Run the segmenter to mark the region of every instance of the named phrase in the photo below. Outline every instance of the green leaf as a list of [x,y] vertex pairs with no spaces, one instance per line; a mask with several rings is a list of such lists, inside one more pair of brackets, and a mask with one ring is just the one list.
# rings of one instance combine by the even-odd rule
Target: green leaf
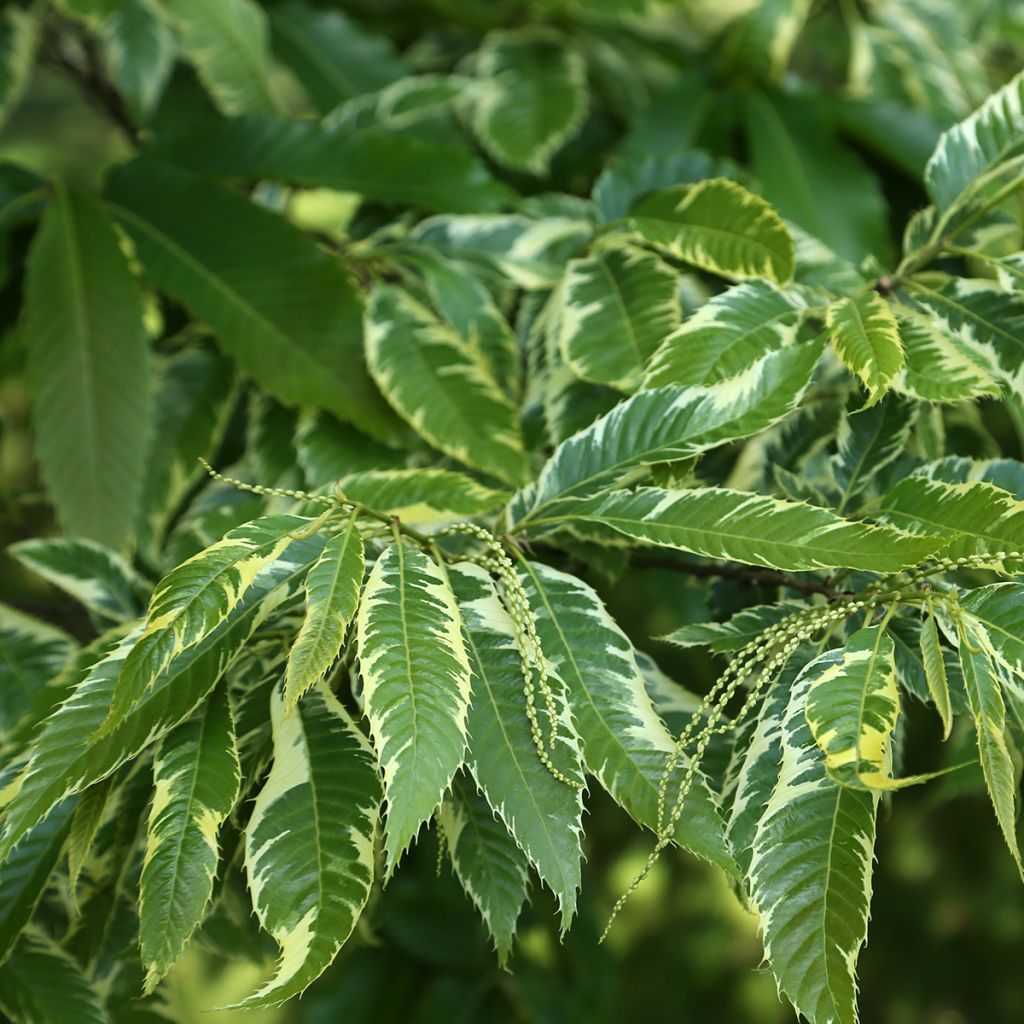
[[834,349],[843,363],[861,379],[869,394],[868,406],[880,399],[904,365],[905,357],[900,336],[899,325],[888,303],[876,292],[865,292],[856,296],[839,299],[826,308],[825,318]]
[[255,628],[295,595],[299,580],[322,550],[323,539],[315,536],[292,543],[287,553],[261,571],[228,622],[223,622],[206,640],[177,656],[128,715],[111,731],[96,735],[107,719],[117,679],[143,628],[131,632],[112,652],[87,670],[68,699],[48,718],[33,747],[30,763],[17,781],[16,791],[5,813],[5,829],[0,845],[1,861],[28,830],[41,820],[63,799],[107,777],[186,718],[215,685],[234,658],[243,650]]
[[982,645],[991,657],[1015,676],[1024,678],[1024,584],[1005,582],[976,588],[970,591],[961,601],[961,607],[970,626],[971,633]]
[[890,769],[893,735],[901,710],[895,670],[893,641],[879,625],[858,630],[848,639],[839,659],[816,673],[806,699],[805,715],[815,740],[824,753],[826,770],[831,778],[843,785],[881,790],[887,790],[923,781],[923,776],[893,780]]
[[0,864],[0,964],[5,960],[17,943],[19,935],[31,918],[61,858],[69,832],[75,808],[75,800],[69,800],[26,834],[23,840]]
[[495,287],[505,287],[507,278],[522,288],[532,291],[554,287],[560,279],[567,261],[578,254],[591,240],[594,226],[587,220],[563,216],[534,220],[520,214],[492,215],[433,216],[422,222],[411,232],[410,240],[428,246],[447,256],[466,260],[491,273]]
[[424,468],[418,469],[371,470],[343,476],[338,484],[345,496],[377,511],[399,515],[405,523],[427,522],[463,516],[474,516],[494,509],[506,499],[507,492],[496,490],[479,483],[470,477],[452,470]]
[[553,513],[571,499],[589,496],[609,487],[624,484],[643,476],[647,466],[689,458],[721,444],[760,432],[777,423],[797,407],[821,354],[820,343],[791,347],[769,354],[739,375],[707,388],[670,386],[639,392],[558,446],[535,483],[517,493],[510,507],[510,522],[521,527],[527,522]]
[[26,375],[32,392],[36,447],[44,480],[66,532],[99,541],[114,549],[126,548],[141,492],[146,448],[150,430],[150,356],[144,329],[141,294],[108,217],[94,201],[72,191],[58,180],[27,260],[22,338],[27,350]]
[[[71,820],[67,843],[68,888],[73,905],[77,905],[79,895],[78,891],[83,872],[101,827],[118,805],[120,794],[115,793],[115,776],[109,776],[102,781],[88,788],[80,797]],[[36,828],[45,828],[52,819],[48,819]],[[17,856],[23,848],[19,845],[12,856]]]
[[604,224],[626,218],[635,201],[648,193],[675,185],[696,183],[712,177],[736,177],[739,171],[731,161],[714,157],[699,149],[676,149],[666,153],[634,153],[626,151],[612,157],[596,179],[591,194],[598,220]]
[[297,460],[309,484],[315,488],[328,485],[352,474],[396,468],[406,465],[406,456],[397,450],[387,447],[328,414],[308,412],[300,417],[295,438]]
[[14,558],[49,582],[78,600],[87,608],[108,622],[122,622],[139,616],[148,585],[120,554],[92,541],[70,538],[35,538],[10,545],[7,550]]
[[266,391],[287,403],[321,406],[379,438],[395,438],[401,428],[366,374],[362,353],[362,304],[357,290],[343,270],[310,239],[280,217],[258,207],[231,190],[145,157],[116,168],[107,187],[113,211],[133,240],[140,259],[153,282],[208,323],[220,343]]
[[18,1024],[67,1024],[73,1020],[76,1024],[111,1024],[103,1000],[80,965],[41,930],[33,929],[23,935],[5,963],[0,966],[0,1009]]
[[464,890],[477,908],[495,944],[500,966],[505,966],[513,944],[517,920],[527,897],[528,861],[510,834],[483,797],[461,776],[454,780],[452,793],[442,804],[440,818],[453,867]]
[[804,609],[804,605],[791,601],[747,607],[724,622],[693,623],[683,626],[657,639],[681,648],[688,648],[706,645],[713,653],[727,653],[739,650],[754,640],[767,629],[777,624],[789,615]]
[[514,332],[489,290],[469,262],[417,253],[414,261],[424,276],[431,301],[440,315],[478,355],[499,387],[513,398],[519,394],[521,387],[521,356]]
[[925,183],[935,205],[942,211],[949,209],[979,176],[991,170],[1010,157],[1020,152],[1024,133],[1024,72],[992,95],[970,116],[944,133],[925,169]]
[[579,377],[626,391],[636,390],[648,359],[665,337],[678,326],[681,314],[677,293],[678,275],[655,255],[634,248],[618,247],[602,250],[589,258],[570,261],[560,292],[559,340],[566,362]]
[[558,519],[569,524],[576,520],[608,526],[640,542],[658,545],[714,558],[793,571],[843,567],[890,574],[918,564],[944,544],[940,537],[916,536],[892,528],[845,520],[831,511],[811,505],[722,488],[705,488],[677,491],[646,487],[632,491],[618,490],[570,505]]
[[159,582],[151,597],[144,629],[125,661],[118,680],[105,731],[114,728],[160,679],[162,673],[177,655],[200,643],[230,617],[257,580],[260,570],[277,561],[311,520],[290,514],[264,517],[242,525],[228,532],[222,539],[176,568]]
[[35,10],[22,8],[12,3],[0,16],[0,125],[19,101],[30,76],[39,36],[39,15]]
[[246,117],[198,126],[160,146],[160,153],[177,164],[204,175],[243,179],[269,179],[304,186],[325,187],[385,202],[403,203],[436,212],[483,213],[499,210],[513,200],[516,193],[493,177],[484,164],[454,129],[441,139],[416,137],[412,133],[373,127],[353,131],[343,124],[335,128],[318,121]]
[[464,341],[413,298],[394,286],[377,285],[369,299],[366,323],[367,358],[374,378],[395,409],[433,446],[461,461],[514,484],[522,483],[528,474],[515,406],[500,390]]
[[629,222],[642,237],[671,255],[710,272],[733,278],[763,278],[782,283],[792,278],[794,267],[793,241],[777,212],[763,199],[726,178],[713,178],[692,186],[678,186],[653,193],[634,204]]
[[546,173],[552,157],[580,128],[587,111],[588,101],[585,65],[570,40],[551,30],[533,28],[489,33],[476,55],[476,74],[479,81],[472,114],[473,129],[481,143],[497,161],[511,168],[539,175]]
[[946,456],[917,468],[914,475],[949,483],[986,482],[1005,490],[1018,500],[1024,500],[1024,463],[1011,458],[991,459],[979,459],[957,456]]
[[229,117],[250,113],[273,113],[279,109],[279,102],[275,94],[271,74],[268,27],[264,10],[253,0],[158,0],[157,9],[176,32],[182,49],[193,64],[199,77],[222,113]]
[[354,617],[359,600],[365,568],[364,547],[355,516],[351,516],[343,532],[329,539],[318,561],[312,566],[305,580],[306,616],[290,651],[285,677],[285,707],[289,711],[306,691],[325,676],[341,650],[348,626]]
[[736,770],[736,781],[727,824],[727,838],[738,865],[743,874],[745,885],[749,885],[749,870],[753,854],[752,847],[759,823],[763,816],[779,779],[781,768],[784,720],[790,697],[790,680],[778,680],[772,685],[761,704],[755,724]]
[[145,0],[121,0],[99,27],[105,66],[135,118],[142,123],[149,121],[162,97],[173,71],[177,49],[174,34],[167,26],[157,10]]
[[893,390],[924,401],[953,402],[999,396],[999,389],[984,362],[973,357],[968,346],[958,343],[935,317],[929,317],[902,305],[894,310],[906,358],[905,366],[892,382]]
[[0,729],[4,732],[13,727],[45,685],[63,668],[76,652],[77,645],[73,638],[62,630],[0,603],[0,647],[5,655],[0,661]]
[[652,388],[669,384],[710,385],[741,373],[770,352],[795,343],[804,303],[799,295],[785,291],[766,281],[750,281],[734,286],[715,296],[701,307],[676,331],[667,337],[651,358],[644,380],[644,388]]
[[[529,600],[544,653],[567,688],[570,708],[581,740],[585,766],[617,802],[640,824],[656,832],[659,784],[675,741],[651,704],[631,642],[610,616],[597,594],[581,580],[538,563],[524,562],[519,573]],[[673,838],[681,846],[732,872],[736,869],[724,840],[724,825],[707,779],[698,771]],[[682,757],[669,780],[669,793],[677,791],[688,769],[688,759]]]
[[987,653],[978,647],[970,625],[966,625],[960,640],[960,659],[969,705],[975,724],[979,756],[990,799],[1003,836],[1023,878],[1024,873],[1016,836],[1017,795],[1018,786],[1007,733],[1006,709],[998,678]]
[[325,114],[350,97],[382,88],[403,75],[406,69],[386,38],[369,34],[340,10],[319,10],[300,2],[290,2],[271,9],[270,13],[274,50],[297,77],[320,113]]
[[883,257],[890,246],[887,206],[878,179],[839,138],[827,107],[813,96],[792,97],[753,92],[746,96],[746,125],[755,174],[764,191],[764,196],[784,217],[798,224],[847,260],[859,261],[869,252]]
[[[994,485],[981,482],[950,484],[915,476],[903,480],[883,498],[880,514],[884,520],[902,529],[921,534],[947,537],[947,542],[942,549],[942,556],[951,559],[991,556],[991,563],[998,567],[1013,553],[1024,554],[1024,504]],[[1011,560],[1019,566],[1019,558]]]
[[943,723],[943,739],[947,740],[951,734],[953,720],[947,673],[936,620],[929,603],[929,615],[922,624],[920,632],[920,656],[923,665],[929,693]]
[[741,9],[742,13],[729,27],[722,42],[721,57],[728,69],[737,76],[750,76],[771,80],[780,78],[787,68],[794,46],[807,18],[811,5],[810,0],[764,0],[749,8]]
[[867,935],[878,794],[838,785],[826,773],[823,755],[813,739],[805,714],[808,693],[818,677],[842,661],[842,651],[830,651],[808,664],[795,682],[782,728],[780,773],[753,839],[753,853],[748,877],[753,904],[760,915],[767,961],[779,985],[797,1010],[816,1024],[853,1024],[857,1021],[855,964]]
[[[474,698],[469,714],[470,746],[466,761],[485,798],[558,900],[564,933],[574,916],[581,881],[582,791],[556,778],[543,763],[533,741],[528,716],[518,629],[503,606],[485,569],[462,562],[448,570],[465,623],[466,638],[475,682]],[[554,731],[555,741],[547,753],[554,767],[570,779],[582,781],[579,745],[559,678],[551,679],[556,721],[552,723],[544,700],[535,694],[536,721],[546,742]]]
[[185,348],[160,364],[154,434],[147,457],[141,514],[138,528],[140,547],[150,553],[153,546],[162,539],[174,515],[205,473],[198,461],[199,457],[211,459],[227,428],[237,390],[230,363],[214,349]]
[[916,410],[913,404],[888,396],[877,403],[861,411],[844,416],[840,422],[837,441],[838,449],[830,463],[834,481],[841,495],[836,509],[840,513],[869,486],[878,473],[904,453],[914,421]]
[[366,713],[382,770],[388,810],[385,833],[386,877],[390,877],[401,857],[425,821],[429,820],[462,762],[467,742],[466,722],[471,693],[471,672],[462,634],[461,617],[445,572],[423,553],[396,542],[378,558],[368,579],[357,617],[358,650]]
[[266,783],[258,796],[245,834],[246,866],[254,907],[262,925],[278,943],[280,954],[275,976],[237,1006],[250,1007],[277,1004],[305,990],[328,967],[353,930],[369,896],[374,876],[374,848],[381,798],[380,783],[369,745],[346,711],[323,683],[319,683],[292,712],[286,712],[281,691],[275,689],[271,706],[274,735],[274,763]]
[[154,794],[148,821],[148,834],[140,888],[140,943],[143,962],[147,969],[145,989],[148,994],[172,966],[202,920],[212,896],[218,863],[218,831],[238,798],[241,778],[232,717],[225,685],[220,684],[190,719],[170,732],[160,744],[154,764]]

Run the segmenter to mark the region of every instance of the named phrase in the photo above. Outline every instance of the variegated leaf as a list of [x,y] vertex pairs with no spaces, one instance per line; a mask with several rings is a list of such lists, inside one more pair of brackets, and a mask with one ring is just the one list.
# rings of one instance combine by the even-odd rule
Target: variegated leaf
[[794,268],[793,240],[780,216],[765,200],[727,178],[713,178],[691,186],[677,186],[659,191],[642,198],[633,206],[629,222],[643,238],[672,255],[699,268],[731,278],[763,278],[783,284],[792,277]]
[[727,838],[746,887],[748,883],[753,843],[759,823],[764,814],[780,775],[782,756],[783,727],[792,681],[791,677],[772,685],[764,698],[748,742],[736,767],[735,784],[731,802],[728,806]]
[[468,262],[435,256],[429,249],[422,253],[417,252],[414,261],[424,275],[431,302],[438,312],[479,356],[492,378],[508,395],[515,397],[520,391],[521,361],[515,333],[489,290]]
[[852,501],[866,489],[877,474],[904,453],[914,421],[916,409],[912,404],[890,395],[866,409],[845,416],[841,419],[837,439],[837,452],[830,462],[833,478],[840,494],[835,511],[842,513]]
[[509,167],[539,175],[546,173],[552,156],[579,130],[588,106],[586,67],[570,39],[547,29],[531,28],[489,33],[477,54],[476,67],[478,83],[472,119],[473,129],[482,144],[496,160]]
[[652,357],[644,378],[645,389],[669,384],[710,385],[741,373],[766,354],[795,342],[804,302],[798,293],[785,291],[770,282],[754,280],[738,284],[715,296],[701,307],[676,331],[666,339]]
[[84,538],[35,538],[10,545],[7,551],[24,565],[76,599],[106,622],[120,622],[138,617],[149,587],[144,580],[119,553]]
[[341,650],[348,627],[356,612],[365,569],[364,545],[354,514],[342,532],[328,540],[319,559],[311,568],[305,580],[306,614],[303,624],[290,650],[285,677],[285,706],[290,710],[308,689],[325,676]]
[[824,754],[826,770],[833,779],[843,785],[885,790],[919,782],[920,778],[893,779],[890,770],[893,734],[900,712],[900,701],[895,672],[893,641],[881,627],[873,626],[860,629],[848,639],[839,659],[816,673],[806,699],[805,713],[812,735]]
[[0,843],[0,861],[30,828],[45,817],[63,799],[107,777],[186,718],[213,687],[259,625],[294,597],[299,581],[323,548],[323,539],[315,536],[293,542],[287,552],[260,572],[231,617],[212,632],[206,640],[176,656],[133,709],[113,730],[97,735],[106,718],[119,674],[143,627],[136,629],[86,672],[64,703],[47,719],[33,747],[30,762],[17,783],[15,795],[5,813],[5,830]]
[[921,660],[924,670],[928,691],[943,723],[943,740],[948,739],[951,733],[953,721],[948,677],[938,629],[934,614],[929,605],[929,615],[921,626],[919,643]]
[[878,793],[841,786],[827,776],[823,754],[812,737],[805,712],[808,693],[818,676],[842,660],[842,651],[830,651],[808,664],[795,682],[782,726],[780,772],[754,836],[748,879],[752,901],[760,917],[768,963],[780,987],[800,1013],[817,1024],[853,1024],[857,1021],[855,968],[858,954],[866,939],[872,886],[871,879]]
[[346,711],[322,682],[290,713],[286,711],[281,690],[274,691],[271,708],[274,731],[274,761],[269,777],[257,798],[246,832],[246,867],[254,907],[262,925],[278,943],[280,954],[275,975],[238,1006],[250,1007],[275,1004],[301,993],[328,967],[353,930],[369,896],[374,876],[374,846],[381,799],[380,782],[369,745]]
[[452,792],[442,803],[440,818],[449,854],[456,874],[464,890],[477,908],[494,942],[500,965],[505,965],[512,948],[518,917],[527,897],[529,863],[505,826],[482,796],[468,780],[458,776],[453,783]]
[[787,601],[749,607],[742,610],[724,622],[696,623],[685,625],[658,639],[682,648],[706,645],[714,653],[726,653],[739,650],[754,640],[768,628],[775,625],[788,615],[803,610],[805,605]]
[[1000,664],[1015,676],[1024,679],[1024,584],[1008,582],[974,588],[962,598],[961,607],[976,639],[980,639],[985,650]]
[[211,900],[218,862],[218,831],[238,798],[241,776],[233,723],[226,687],[222,682],[192,717],[162,739],[154,764],[154,795],[149,815],[146,853],[141,876],[139,932],[142,958],[147,970],[145,990],[150,993],[176,960],[202,919]]
[[998,397],[999,391],[990,371],[981,360],[973,358],[968,347],[958,343],[936,318],[928,316],[902,305],[894,310],[906,358],[906,364],[893,380],[892,387],[897,392],[926,401],[953,402],[986,397]]
[[429,820],[463,760],[467,741],[467,717],[471,694],[471,671],[462,634],[462,620],[446,575],[430,557],[398,542],[381,553],[369,576],[357,616],[358,652],[365,708],[383,775],[387,812],[385,835],[386,877],[390,876],[423,823]]
[[[503,606],[485,569],[461,562],[448,571],[462,611],[476,690],[469,715],[470,744],[466,762],[487,800],[558,900],[564,932],[573,918],[581,880],[582,792],[555,777],[542,761],[531,736],[525,695],[519,631]],[[557,721],[551,723],[544,699],[535,693],[536,718],[545,743],[554,730],[555,742],[548,755],[553,766],[567,777],[582,782],[579,744],[559,678],[551,678]]]
[[940,537],[916,536],[896,529],[846,520],[821,507],[722,488],[702,488],[678,491],[647,487],[631,491],[619,490],[572,504],[558,520],[571,524],[575,520],[605,525],[640,542],[663,546],[715,558],[794,571],[844,567],[874,572],[893,573],[921,562],[946,542]]
[[820,356],[822,346],[817,342],[772,352],[737,376],[707,388],[668,386],[638,393],[559,445],[544,467],[536,483],[520,491],[513,499],[508,513],[512,524],[520,527],[571,503],[570,499],[586,497],[612,486],[620,486],[642,477],[649,465],[686,459],[721,444],[759,432],[780,421],[798,406]]
[[1024,872],[1016,836],[1016,826],[1018,807],[1018,787],[1013,759],[1007,735],[1006,708],[998,677],[988,654],[971,625],[966,625],[960,637],[960,659],[969,705],[975,724],[979,757],[992,805],[1005,841],[1022,876]]
[[888,303],[874,291],[836,300],[826,310],[825,317],[833,347],[843,363],[860,378],[868,392],[868,406],[879,400],[903,367],[905,360],[898,323]]
[[477,515],[494,509],[506,499],[508,493],[485,486],[466,475],[451,470],[435,468],[372,470],[346,475],[338,483],[343,494],[379,512],[399,515],[405,523],[429,522]]
[[881,518],[903,530],[947,538],[940,554],[949,559],[991,556],[991,564],[997,567],[1008,561],[1019,566],[1024,548],[1024,503],[992,484],[981,482],[951,484],[916,476],[902,480],[884,497],[880,512]]
[[[613,620],[595,591],[578,578],[535,562],[525,562],[519,573],[529,600],[544,653],[568,688],[569,705],[581,740],[584,764],[612,797],[643,827],[658,830],[658,787],[675,741],[651,704],[631,641]],[[724,824],[706,777],[698,772],[687,796],[673,839],[681,846],[733,872],[735,867],[724,840]],[[669,794],[678,790],[688,769],[688,759],[681,757],[669,781]]]
[[134,646],[125,659],[116,687],[108,718],[103,728],[107,732],[116,727],[156,683],[163,671],[177,655],[195,646],[229,618],[253,585],[260,570],[276,561],[295,540],[295,534],[308,526],[311,520],[292,515],[276,515],[254,520],[229,531],[222,539],[177,567],[158,584],[150,601],[145,627]]
[[568,263],[560,291],[559,340],[562,352],[569,366],[582,379],[627,391],[636,390],[646,362],[664,338],[678,326],[681,314],[678,296],[678,275],[657,256],[633,247],[614,247]]
[[1020,154],[1024,132],[1024,73],[1020,73],[992,96],[967,118],[944,133],[925,170],[925,182],[932,199],[940,210],[947,210],[971,185],[977,178],[1011,156]]
[[452,329],[438,320],[430,310],[396,287],[379,285],[372,291],[366,312],[366,347],[369,370],[393,408],[430,444],[465,463],[513,484],[523,483],[527,470],[515,406],[493,381],[474,352]]
[[272,83],[268,27],[265,12],[252,0],[158,0],[156,8],[176,32],[184,52],[193,63],[198,75],[223,114],[229,117],[255,113],[272,114],[281,110]]
[[1024,335],[1024,296],[1017,292],[1009,293],[997,287],[990,281],[952,277],[936,280],[915,277],[908,285],[907,299],[937,322],[939,326],[968,359],[981,364],[987,372],[1001,382],[1006,381],[1018,394],[1024,387],[1021,379],[1024,356],[1021,340]]

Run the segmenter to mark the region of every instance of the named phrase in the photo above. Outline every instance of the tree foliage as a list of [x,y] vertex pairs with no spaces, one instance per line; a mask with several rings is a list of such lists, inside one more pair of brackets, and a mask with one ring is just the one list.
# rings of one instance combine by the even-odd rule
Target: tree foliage
[[[973,762],[1018,871],[1019,767],[1024,735],[1024,387],[1024,23],[1002,3],[753,4],[494,4],[316,5],[299,0],[57,0],[9,5],[0,16],[0,116],[15,109],[33,66],[67,75],[123,134],[114,162],[85,177],[0,165],[8,317],[2,371],[28,388],[44,525],[8,548],[11,559],[77,604],[64,627],[0,606],[0,1009],[19,1024],[164,1019],[162,980],[190,943],[228,932],[277,952],[274,971],[241,1005],[276,1005],[311,987],[342,951],[372,936],[380,891],[394,886],[428,833],[489,932],[501,963],[516,966],[516,928],[532,888],[550,892],[563,934],[585,903],[586,813],[601,790],[631,818],[651,857],[615,905],[608,926],[661,857],[692,855],[715,865],[759,922],[767,964],[786,998],[811,1024],[856,1024],[858,956],[868,937],[880,807]],[[652,638],[615,618],[615,592],[653,567],[703,582],[707,622],[674,620],[658,651],[705,649],[715,677],[704,693],[674,683],[645,651]],[[914,704],[930,705],[946,746],[930,764],[913,762]]]

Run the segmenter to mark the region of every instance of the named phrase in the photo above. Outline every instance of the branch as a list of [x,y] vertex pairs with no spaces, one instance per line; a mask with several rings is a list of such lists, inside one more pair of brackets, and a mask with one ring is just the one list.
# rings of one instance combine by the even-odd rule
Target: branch
[[828,581],[800,577],[776,570],[728,564],[702,563],[683,563],[669,556],[642,553],[633,555],[630,563],[641,568],[655,568],[671,570],[702,578],[722,578],[734,580],[745,586],[764,586],[785,587],[809,595],[822,595],[831,600],[839,600],[846,596],[836,591]]
[[141,133],[119,92],[107,77],[94,40],[83,35],[77,36],[75,41],[81,49],[84,60],[80,62],[73,59],[65,52],[55,30],[51,28],[46,32],[41,49],[43,60],[66,73],[79,86],[87,100],[109,118],[127,137],[133,145],[141,145]]

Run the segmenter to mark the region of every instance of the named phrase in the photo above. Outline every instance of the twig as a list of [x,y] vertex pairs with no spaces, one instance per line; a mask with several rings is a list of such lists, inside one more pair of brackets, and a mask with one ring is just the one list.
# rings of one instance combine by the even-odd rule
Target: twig
[[46,32],[41,49],[43,60],[60,69],[75,81],[88,101],[108,117],[127,137],[133,145],[141,145],[141,133],[119,92],[106,76],[100,55],[93,39],[76,33],[76,42],[85,58],[83,62],[74,61],[64,50],[55,30],[51,27]]

